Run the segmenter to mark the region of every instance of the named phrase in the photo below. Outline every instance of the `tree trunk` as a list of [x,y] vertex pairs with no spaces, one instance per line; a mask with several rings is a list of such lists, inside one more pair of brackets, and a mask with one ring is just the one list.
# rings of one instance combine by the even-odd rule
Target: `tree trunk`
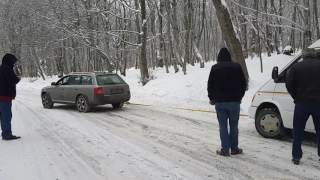
[[[246,21],[244,16],[247,14],[241,9],[243,8],[239,7],[240,15],[240,36],[241,42],[244,52],[245,59],[247,56],[248,58],[248,43],[247,39],[248,41],[247,30],[247,23],[245,23]],[[239,3],[244,6],[247,6],[246,0],[240,0]]]
[[[274,28],[274,43],[275,49],[277,52],[277,54],[280,54],[279,45],[280,40],[279,37],[278,32],[279,34],[278,29],[279,28]],[[275,7],[274,0],[271,0],[271,14],[275,14],[277,11]],[[279,22],[279,18],[277,18],[277,22],[272,24],[276,25],[274,24],[278,23],[279,27],[281,24]]]
[[[183,67],[183,63],[184,61],[182,56],[180,38],[180,33],[179,26],[177,18],[177,0],[173,0],[172,5],[173,13],[172,11],[171,18],[171,24],[173,33],[173,37],[175,41],[174,51],[176,62],[182,66]],[[183,71],[185,73],[186,73],[185,70],[187,69],[183,68]]]
[[185,16],[185,26],[186,30],[185,41],[185,56],[183,66],[183,70],[186,75],[186,67],[187,63],[195,64],[191,63],[192,53],[192,41],[191,37],[192,29],[192,14],[193,9],[191,0],[185,0],[185,10],[184,14]]
[[[153,69],[155,69],[157,62],[157,57],[156,53],[157,49],[156,42],[156,16],[155,12],[156,14],[156,9],[154,8],[152,3],[150,2],[149,1],[150,6],[148,7],[152,8],[151,13],[150,11],[151,29],[150,27],[152,35],[153,36],[151,42],[151,60]],[[156,6],[155,4],[154,6]]]
[[142,33],[141,37],[142,43],[141,48],[140,67],[141,77],[141,81],[143,85],[146,85],[149,80],[149,76],[147,58],[147,34],[148,30],[147,28],[146,9],[146,4],[145,0],[140,0],[141,11],[142,29]]
[[32,47],[32,53],[35,59],[34,62],[35,60],[38,70],[38,71],[43,80],[45,80],[45,76],[42,68],[40,62],[41,61],[36,51],[35,47]]
[[[135,15],[135,19],[136,29],[139,34],[138,36],[137,34],[137,43],[139,46],[142,42],[142,39],[140,38],[142,38],[140,34],[141,34],[141,28],[139,13],[136,12]],[[141,54],[137,53],[135,55],[135,67],[137,70],[140,62],[140,55]],[[135,5],[135,9],[140,9],[139,2],[139,0],[134,0]]]
[[[273,50],[272,47],[271,43],[272,35],[270,28],[269,22],[270,24],[269,18],[268,16],[264,16],[266,17],[265,20],[266,25],[265,29],[266,27],[266,32],[265,36],[266,40],[266,47],[268,56],[270,57]],[[264,0],[264,10],[267,15],[268,13],[268,0]]]
[[170,56],[169,54],[170,59],[170,63],[173,64],[175,72],[176,73],[180,72],[179,71],[178,63],[178,59],[179,58],[175,57],[175,52],[177,52],[174,47],[173,42],[172,28],[171,27],[173,23],[172,20],[172,14],[171,10],[172,8],[170,2],[171,1],[166,0],[165,2],[167,14],[168,21],[167,28],[167,35],[169,40],[170,50]]
[[320,39],[320,31],[319,26],[318,11],[318,0],[313,0],[314,14],[314,18],[315,24],[314,22],[316,30],[316,35],[317,39]]
[[[200,55],[196,55],[197,58],[197,56],[200,57],[201,55],[201,58],[197,60],[200,61],[200,68],[204,68],[205,66],[205,58],[204,60],[199,50],[201,40],[203,32],[205,27],[206,13],[206,2],[208,1],[204,0],[203,0],[202,5],[202,16],[200,31],[198,37],[195,36],[195,38],[198,38],[197,43],[192,46],[195,46],[194,49],[197,49],[199,54]],[[196,50],[195,53],[197,53]]]
[[303,49],[305,49],[310,45],[311,45],[312,40],[311,27],[311,14],[310,7],[310,3],[309,1],[311,0],[304,0],[304,16],[305,28],[303,38],[304,39],[303,44]]
[[242,48],[239,39],[237,39],[231,20],[230,15],[227,8],[223,5],[222,4],[220,0],[212,0],[215,7],[217,17],[222,31],[223,37],[228,47],[229,48],[234,61],[238,62],[241,65],[247,80],[249,79],[249,75],[247,69],[247,68],[243,54]]
[[262,74],[263,72],[263,67],[262,52],[261,42],[260,33],[260,28],[258,20],[259,14],[259,2],[258,0],[255,4],[256,14],[256,18],[255,20],[257,24],[256,29],[257,27],[257,41],[258,53],[260,61],[260,68]]
[[168,60],[166,53],[166,46],[163,31],[163,18],[165,6],[165,0],[160,0],[160,11],[158,12],[159,22],[159,26],[160,38],[159,36],[160,44],[160,58],[159,60],[164,62],[165,67],[166,71],[166,73],[169,73]]
[[[281,26],[279,26],[278,29],[278,31],[280,39],[280,48],[281,46],[283,50],[284,45],[285,47],[284,42],[284,38]],[[279,0],[279,15],[280,17],[283,16],[283,7],[284,9],[283,4],[283,0]],[[282,23],[282,21],[279,17],[278,19],[278,24],[281,25]]]
[[296,47],[295,32],[295,26],[296,26],[295,24],[297,20],[297,8],[298,4],[297,0],[294,0],[294,9],[292,17],[294,23],[292,23],[292,27],[291,34],[290,43],[294,51],[296,51]]

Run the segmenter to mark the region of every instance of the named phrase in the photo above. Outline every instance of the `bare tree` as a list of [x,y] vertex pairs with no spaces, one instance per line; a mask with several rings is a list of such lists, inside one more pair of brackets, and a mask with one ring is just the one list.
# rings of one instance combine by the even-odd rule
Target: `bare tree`
[[304,36],[303,49],[307,48],[310,44],[311,45],[312,40],[311,27],[311,17],[310,4],[310,0],[304,0],[304,21],[305,27]]
[[233,59],[241,65],[247,79],[249,78],[249,76],[246,65],[241,45],[239,40],[236,36],[235,32],[233,28],[233,25],[231,21],[230,15],[226,6],[222,4],[221,0],[213,0],[213,4],[214,4],[218,20],[223,33],[223,36],[226,43],[231,52]]
[[142,44],[141,45],[141,50],[140,63],[141,81],[144,86],[149,80],[149,76],[147,58],[147,28],[146,9],[146,5],[145,0],[140,0],[141,14],[142,25],[141,40]]

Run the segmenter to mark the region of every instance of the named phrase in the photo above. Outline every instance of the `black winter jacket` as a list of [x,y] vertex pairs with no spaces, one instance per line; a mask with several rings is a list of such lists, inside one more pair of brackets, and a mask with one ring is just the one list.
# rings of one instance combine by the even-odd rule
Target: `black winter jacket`
[[226,48],[222,48],[219,53],[218,58],[218,63],[213,66],[210,73],[208,81],[208,87],[207,85],[208,95],[210,101],[215,102],[241,102],[246,90],[247,86],[246,80],[240,64],[232,62],[230,53]]
[[286,78],[286,86],[289,93],[293,98],[295,103],[315,103],[319,104],[320,102],[320,59],[313,58],[309,57],[310,58],[305,58],[303,61],[296,64],[288,71]]
[[21,80],[15,74],[13,70],[14,64],[15,64],[17,60],[13,55],[12,55],[9,54],[5,55],[2,61],[2,65],[0,67],[0,96],[5,97],[11,97],[13,100],[16,96],[16,84]]

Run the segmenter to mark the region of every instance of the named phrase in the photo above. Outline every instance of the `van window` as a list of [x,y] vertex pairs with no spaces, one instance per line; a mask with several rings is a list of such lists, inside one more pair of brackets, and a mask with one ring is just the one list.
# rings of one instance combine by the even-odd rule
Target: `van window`
[[112,74],[108,74],[104,75],[97,75],[96,77],[98,85],[105,85],[120,84],[124,84],[124,82],[118,75]]
[[303,59],[300,55],[300,57],[296,59],[293,63],[290,64],[290,66],[288,66],[285,70],[281,72],[277,81],[277,83],[285,83],[286,79],[286,77],[288,70],[290,70],[293,65],[295,65],[295,64],[303,61]]

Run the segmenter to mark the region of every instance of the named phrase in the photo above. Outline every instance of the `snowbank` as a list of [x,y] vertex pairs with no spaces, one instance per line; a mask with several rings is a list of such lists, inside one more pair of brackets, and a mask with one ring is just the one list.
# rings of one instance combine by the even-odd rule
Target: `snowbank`
[[[212,64],[206,64],[205,69],[200,69],[198,65],[194,67],[188,66],[187,70],[188,74],[186,76],[181,73],[173,74],[175,73],[166,74],[163,69],[158,69],[152,72],[156,77],[156,79],[151,81],[145,86],[138,84],[139,78],[139,72],[134,69],[128,70],[128,76],[124,78],[130,85],[133,96],[131,102],[163,106],[163,105],[184,108],[204,109],[209,110],[212,108],[208,103],[207,90],[207,81]],[[250,77],[249,89],[244,98],[242,105],[242,110],[245,114],[247,112],[254,94],[261,86],[271,78],[271,73],[274,66],[278,66],[280,69],[287,65],[293,58],[293,56],[279,55],[274,55],[270,57],[263,56],[264,73],[261,73],[260,68],[260,61],[258,57],[251,58],[246,60],[247,65]]]
[[[185,75],[181,72],[175,74],[173,69],[169,69],[171,73],[166,74],[164,69],[160,68],[152,71],[151,72],[155,79],[149,82],[147,85],[143,86],[139,83],[139,78],[140,74],[139,70],[133,69],[128,70],[127,77],[122,77],[127,81],[130,86],[132,95],[131,103],[145,104],[162,107],[189,108],[210,110],[213,107],[209,105],[207,95],[207,81],[210,70],[213,63],[208,63],[205,68],[201,69],[200,70],[199,65],[187,67],[187,75]],[[247,112],[254,94],[263,84],[271,78],[271,71],[274,66],[279,66],[280,69],[287,65],[293,58],[293,56],[279,55],[274,55],[270,57],[263,56],[264,73],[260,73],[260,61],[258,57],[250,58],[246,60],[247,65],[250,77],[249,89],[244,98],[242,105],[242,110],[245,114]],[[46,82],[40,79],[34,80],[25,79],[18,85],[39,91],[43,87],[51,84],[51,82],[59,80],[57,78],[47,78]]]

